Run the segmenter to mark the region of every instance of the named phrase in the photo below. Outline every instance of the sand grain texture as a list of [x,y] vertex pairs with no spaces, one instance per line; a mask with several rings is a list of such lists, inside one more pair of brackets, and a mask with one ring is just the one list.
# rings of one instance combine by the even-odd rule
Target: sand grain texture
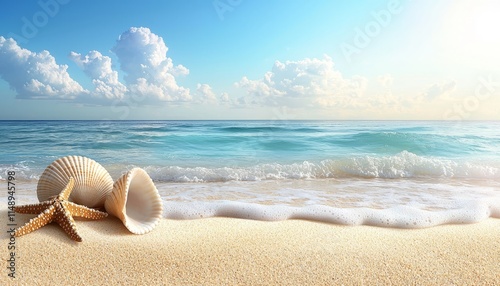
[[[0,285],[54,285],[58,284],[79,285],[161,284],[176,285],[278,285],[415,285],[500,285],[500,219],[490,219],[477,224],[463,225],[448,225],[416,230],[394,229],[364,226],[350,227],[296,220],[271,222],[224,218],[215,218],[179,221],[173,220],[162,220],[156,229],[145,235],[133,235],[115,218],[108,218],[101,221],[76,221],[79,232],[83,238],[83,243],[72,242],[57,225],[52,224],[25,236],[16,239],[17,255],[16,279],[10,279],[4,267]],[[2,255],[4,262],[8,255],[6,233],[2,232]],[[30,215],[17,215],[16,219],[19,225],[29,219]],[[6,214],[3,210],[1,224],[6,226]]]

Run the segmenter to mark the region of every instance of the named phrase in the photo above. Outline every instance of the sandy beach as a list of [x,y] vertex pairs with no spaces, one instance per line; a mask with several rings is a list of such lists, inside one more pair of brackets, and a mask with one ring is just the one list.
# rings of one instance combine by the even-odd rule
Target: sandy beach
[[[77,227],[84,241],[80,243],[72,242],[58,225],[52,224],[25,236],[15,238],[16,260],[15,279],[8,278],[8,271],[3,267],[1,285],[100,285],[104,284],[115,285],[133,284],[142,285],[340,285],[500,285],[500,219],[489,219],[478,224],[460,225],[448,225],[414,230],[359,226],[351,227],[297,220],[270,222],[225,218],[213,218],[193,220],[162,220],[157,228],[145,235],[134,235],[129,233],[119,220],[111,217],[100,221],[77,221]],[[8,256],[6,231],[2,231],[2,256],[4,263]],[[16,215],[16,222],[21,224],[29,219],[30,215]],[[6,211],[2,210],[2,225],[6,226]]]

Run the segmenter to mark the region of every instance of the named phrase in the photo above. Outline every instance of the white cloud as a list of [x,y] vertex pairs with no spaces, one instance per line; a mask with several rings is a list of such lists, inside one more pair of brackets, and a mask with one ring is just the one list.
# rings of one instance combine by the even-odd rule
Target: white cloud
[[182,65],[174,66],[171,58],[166,57],[168,49],[162,38],[151,32],[148,28],[141,27],[139,28],[133,27],[121,34],[115,46],[112,51],[117,55],[122,70],[126,73],[125,80],[132,95],[154,100],[175,101],[188,101],[192,100],[189,89],[179,86],[176,81],[175,77],[188,74],[189,70]]
[[[16,93],[18,98],[31,99],[70,99],[76,102],[136,106],[143,104],[155,104],[161,101],[173,103],[190,102],[197,104],[223,105],[240,108],[254,107],[259,111],[262,106],[288,108],[296,113],[298,109],[327,117],[333,114],[340,118],[354,118],[360,115],[376,118],[384,118],[390,115],[394,117],[411,115],[416,117],[432,108],[435,115],[457,98],[449,96],[455,94],[457,83],[454,79],[432,84],[423,89],[415,88],[410,93],[401,89],[401,79],[396,80],[388,74],[372,78],[369,86],[366,78],[358,76],[347,77],[335,68],[333,60],[328,55],[320,59],[311,58],[295,61],[275,62],[271,70],[265,72],[261,79],[252,80],[245,76],[234,85],[245,95],[231,90],[231,97],[227,92],[215,93],[209,84],[197,84],[192,95],[189,89],[178,84],[177,79],[190,73],[183,65],[174,65],[172,59],[167,56],[168,48],[162,38],[152,32],[147,28],[132,28],[122,33],[112,50],[117,56],[121,71],[114,69],[111,58],[102,54],[98,51],[91,51],[86,54],[71,52],[70,57],[92,81],[94,89],[90,91],[85,89],[68,74],[68,66],[57,64],[55,58],[47,51],[36,53],[20,47],[15,40],[0,37],[0,77],[7,82]],[[122,82],[119,72],[125,72]]]
[[95,88],[92,94],[95,97],[109,99],[123,99],[127,90],[126,86],[119,82],[118,76],[118,72],[112,69],[111,58],[107,56],[103,56],[99,51],[90,51],[87,55],[83,56],[80,54],[73,52],[70,54],[70,58],[91,78]]
[[402,94],[397,94],[393,93],[393,85],[394,79],[391,75],[388,74],[377,77],[378,84],[372,87],[369,92],[370,96],[365,97],[365,102],[368,106],[364,111],[372,114],[376,113],[381,114],[402,114],[408,112],[407,108],[409,104],[408,98],[403,97]]
[[[90,77],[94,86],[94,90],[89,91],[85,89],[68,74],[68,65],[58,65],[54,57],[47,51],[37,53],[21,48],[12,38],[6,39],[0,36],[0,77],[9,83],[10,87],[16,91],[18,98],[33,99],[73,99],[78,102],[89,102],[101,104],[109,104],[116,100],[123,101],[132,100],[136,103],[154,103],[159,101],[180,102],[192,101],[190,90],[178,84],[176,78],[189,74],[189,70],[181,65],[174,66],[171,58],[167,57],[168,48],[162,38],[152,32],[147,28],[137,28],[133,27],[120,35],[115,46],[112,50],[118,58],[121,69],[125,73],[124,82],[120,82],[118,71],[113,69],[111,58],[102,54],[98,51],[90,51],[85,55],[75,52],[71,52],[69,57]],[[208,85],[201,87],[200,91],[206,100],[213,100],[215,96]]]
[[230,102],[230,98],[228,93],[227,92],[223,92],[220,97],[220,101],[224,103],[226,103]]
[[455,80],[448,80],[450,81],[440,83],[436,83],[428,87],[422,94],[422,99],[428,100],[432,100],[441,97],[450,95],[455,89],[457,84]]
[[211,87],[207,84],[197,84],[197,88],[196,90],[199,97],[199,101],[202,103],[216,103],[218,100],[216,96]]
[[5,38],[0,35],[0,77],[4,79],[17,94],[17,98],[32,99],[73,99],[88,93],[80,84],[71,78],[67,71],[68,65],[58,65],[54,57],[47,51],[43,51],[39,53],[33,52],[22,48],[11,38]]
[[356,76],[351,79],[344,78],[340,72],[335,70],[333,60],[327,56],[322,59],[311,59],[307,58],[299,61],[287,61],[284,63],[276,61],[271,71],[266,72],[263,78],[259,80],[251,80],[245,77],[234,85],[240,88],[245,89],[249,98],[239,101],[242,102],[266,105],[273,105],[297,107],[309,106],[330,107],[334,106],[341,107],[352,107],[356,105],[357,100],[362,96],[366,86],[366,79]]

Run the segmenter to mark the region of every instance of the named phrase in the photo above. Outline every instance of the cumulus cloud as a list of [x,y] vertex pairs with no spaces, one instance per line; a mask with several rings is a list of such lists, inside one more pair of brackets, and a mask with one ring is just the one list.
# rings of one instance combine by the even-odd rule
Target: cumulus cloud
[[228,93],[227,92],[223,92],[220,97],[220,100],[222,103],[226,103],[230,102],[230,98]]
[[422,93],[422,97],[423,99],[432,100],[438,98],[442,96],[446,96],[448,95],[455,90],[456,86],[456,81],[454,80],[448,80],[450,81],[440,83],[436,83],[430,86]]
[[85,56],[71,51],[70,58],[92,79],[95,89],[91,94],[95,97],[109,99],[123,99],[127,91],[127,87],[120,82],[118,78],[118,72],[113,70],[112,67],[111,58],[107,56],[103,56],[99,51],[91,51]]
[[16,93],[18,98],[33,99],[71,99],[77,102],[105,104],[128,104],[130,100],[137,104],[155,104],[159,101],[172,102],[189,102],[201,104],[222,104],[233,107],[266,106],[289,108],[316,108],[322,112],[352,113],[352,110],[384,114],[405,114],[409,110],[415,110],[415,106],[426,106],[444,99],[455,91],[458,82],[451,80],[431,85],[424,90],[411,93],[393,93],[392,88],[395,81],[391,75],[383,75],[369,82],[363,77],[357,76],[347,77],[337,70],[332,59],[326,55],[322,59],[310,58],[294,61],[276,61],[270,70],[259,79],[251,79],[245,76],[235,83],[237,91],[215,93],[209,84],[198,84],[192,95],[189,89],[178,83],[179,77],[189,75],[189,70],[182,65],[174,65],[173,60],[167,56],[168,48],[163,39],[146,28],[132,27],[120,35],[112,49],[118,60],[117,65],[121,69],[114,68],[111,58],[98,51],[83,53],[71,52],[69,57],[92,81],[94,88],[87,90],[71,77],[68,72],[68,66],[57,64],[56,60],[48,51],[36,52],[21,48],[14,39],[7,39],[0,36],[0,77],[7,82]]
[[350,79],[344,78],[339,71],[335,70],[333,60],[327,56],[322,59],[311,59],[307,58],[299,61],[288,61],[284,62],[276,61],[271,71],[265,72],[263,79],[251,80],[246,77],[244,77],[234,85],[247,91],[247,98],[238,100],[241,102],[257,104],[299,107],[304,105],[309,106],[332,107],[332,106],[343,107],[352,107],[362,95],[366,86],[367,79],[357,76]]
[[39,53],[33,52],[22,48],[11,38],[5,38],[0,35],[0,77],[4,79],[17,94],[17,98],[30,99],[73,99],[88,93],[80,84],[71,78],[67,71],[68,65],[58,65],[54,57],[47,51],[43,51]]
[[188,101],[192,100],[189,89],[179,86],[176,81],[176,76],[185,75],[189,74],[189,70],[185,67],[181,65],[174,66],[171,58],[167,57],[167,53],[168,49],[162,38],[151,32],[149,28],[140,27],[140,28],[133,27],[121,34],[115,46],[112,50],[117,56],[122,70],[126,73],[125,80],[130,91],[133,95],[154,100],[175,101]]
[[211,87],[207,84],[198,84],[196,90],[199,97],[199,101],[202,103],[215,103],[217,102],[217,98]]
[[[163,39],[146,28],[139,28],[133,27],[121,34],[112,50],[117,56],[121,70],[125,73],[124,82],[120,82],[119,71],[114,70],[111,58],[96,51],[91,51],[86,54],[71,52],[69,57],[92,81],[94,89],[89,91],[85,89],[68,74],[68,65],[58,65],[55,58],[47,51],[36,53],[20,47],[13,38],[0,37],[0,77],[9,83],[10,87],[17,92],[17,98],[34,99],[73,99],[79,102],[90,102],[102,104],[109,104],[117,100],[122,101],[131,99],[138,103],[149,103],[161,101],[178,102],[193,101],[189,89],[178,85],[176,78],[190,74],[189,70],[181,65],[174,65],[172,59],[166,56],[168,49]],[[209,85],[201,85],[198,91],[204,100],[212,101],[216,98]]]

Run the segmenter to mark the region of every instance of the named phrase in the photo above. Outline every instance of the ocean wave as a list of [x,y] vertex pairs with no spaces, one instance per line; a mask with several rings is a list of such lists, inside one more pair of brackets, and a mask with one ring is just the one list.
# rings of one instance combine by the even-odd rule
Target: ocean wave
[[286,164],[273,163],[269,164],[263,164],[247,167],[223,167],[219,168],[199,167],[192,168],[175,166],[161,167],[148,166],[147,170],[155,180],[166,182],[214,182],[237,181],[255,181],[289,179],[313,179],[336,178],[385,178],[389,179],[400,178],[418,178],[422,177],[496,179],[500,178],[500,164],[474,162],[419,156],[410,152],[404,151],[393,156],[358,156],[342,159],[334,159],[324,160],[318,163],[306,161],[300,163]]
[[292,134],[303,133],[308,134],[322,132],[322,129],[318,127],[314,128],[312,127],[275,125],[271,124],[270,126],[226,126],[218,128],[217,130],[223,132],[233,134],[252,133],[250,134],[263,133],[267,134],[272,133],[294,133]]
[[38,180],[40,174],[40,170],[34,170],[34,168],[30,167],[34,163],[31,161],[22,161],[16,164],[0,166],[0,180],[4,180],[8,178],[8,172],[15,172],[14,178],[17,180]]
[[494,165],[490,163],[483,163],[460,160],[455,160],[432,157],[419,156],[408,151],[404,151],[393,156],[384,156],[380,157],[372,156],[361,156],[338,160],[329,160],[323,161],[321,170],[325,170],[325,176],[334,177],[351,177],[349,176],[368,178],[398,178],[433,177],[460,178],[488,178],[492,179],[500,177],[500,169],[498,163]]
[[[419,156],[406,150],[392,156],[378,156],[370,155],[358,156],[336,159],[328,159],[316,162],[306,161],[291,164],[273,163],[258,164],[251,166],[199,167],[126,165],[120,166],[115,164],[108,166],[114,170],[124,171],[133,167],[140,167],[145,169],[155,181],[162,182],[216,182],[239,181],[252,181],[297,179],[354,178],[383,178],[387,179],[406,178],[455,178],[478,179],[500,179],[500,162],[494,161],[489,162],[439,158],[437,157]],[[35,166],[34,162],[24,161],[14,165],[0,166],[0,179],[5,179],[6,171],[15,171],[18,179],[37,180],[44,168]]]

